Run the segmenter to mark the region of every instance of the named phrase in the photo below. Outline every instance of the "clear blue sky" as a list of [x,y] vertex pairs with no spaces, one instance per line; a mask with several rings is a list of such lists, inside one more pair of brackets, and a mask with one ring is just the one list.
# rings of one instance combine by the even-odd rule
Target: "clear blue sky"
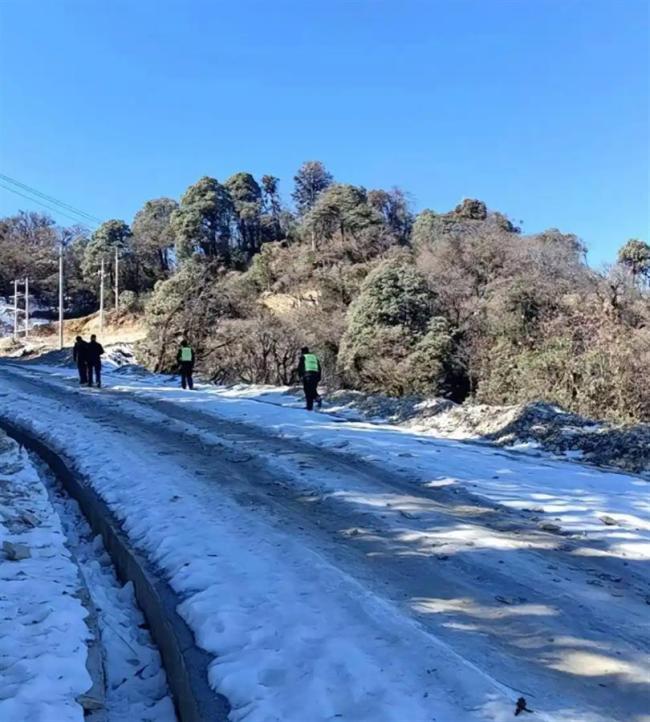
[[[523,224],[527,233],[553,226],[579,234],[588,244],[592,264],[612,260],[619,245],[630,237],[649,238],[648,3],[644,0],[359,0],[231,0],[0,0],[0,171],[100,217],[131,218],[145,200],[165,195],[178,198],[188,185],[207,173],[222,180],[238,170],[278,175],[287,199],[296,167],[306,159],[321,159],[339,180],[374,188],[398,185],[410,193],[417,209],[448,210],[464,197],[477,197]],[[29,203],[0,189],[0,215],[31,207]]]

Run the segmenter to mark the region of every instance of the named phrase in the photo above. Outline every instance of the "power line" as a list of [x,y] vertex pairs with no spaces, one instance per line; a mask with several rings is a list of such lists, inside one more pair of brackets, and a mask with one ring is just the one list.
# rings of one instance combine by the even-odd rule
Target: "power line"
[[32,187],[8,176],[4,174],[0,173],[0,179],[18,187],[34,195],[38,196],[48,202],[56,205],[77,215],[82,216],[89,220],[97,223],[101,223],[101,219],[71,205],[59,200]]
[[[81,219],[66,212],[55,206],[49,205],[44,201],[33,197],[0,182],[0,187],[8,191],[18,195],[53,213],[61,215],[78,224],[84,226],[89,227],[86,219]],[[97,225],[94,222],[93,225]]]
[[8,191],[16,194],[51,212],[64,216],[69,219],[80,225],[86,225],[79,218],[68,214],[56,207],[50,206],[46,202],[34,198],[11,187],[7,186],[0,182],[0,187]]

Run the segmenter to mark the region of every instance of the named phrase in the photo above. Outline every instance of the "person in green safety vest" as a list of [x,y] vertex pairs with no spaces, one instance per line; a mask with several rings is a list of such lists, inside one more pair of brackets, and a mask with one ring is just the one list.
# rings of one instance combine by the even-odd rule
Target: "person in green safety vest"
[[318,405],[319,409],[322,405],[322,400],[318,392],[318,384],[321,379],[321,366],[319,358],[314,354],[310,352],[308,347],[301,348],[301,356],[298,368],[298,374],[302,381],[304,390],[307,410],[313,410],[314,400]]
[[177,356],[177,361],[180,366],[181,376],[181,384],[183,389],[190,388],[188,389],[193,390],[193,372],[195,357],[194,352],[188,341],[184,338],[181,343]]

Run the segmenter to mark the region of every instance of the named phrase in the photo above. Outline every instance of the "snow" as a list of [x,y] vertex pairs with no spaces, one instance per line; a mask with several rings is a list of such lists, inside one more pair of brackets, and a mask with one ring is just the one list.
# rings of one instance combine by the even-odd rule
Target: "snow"
[[[212,387],[200,384],[190,397],[179,389],[170,387],[169,378],[154,378],[115,383],[116,391],[143,394],[185,405],[196,406],[203,412],[272,429],[274,433],[289,438],[300,438],[318,446],[355,454],[367,460],[379,460],[397,469],[414,474],[427,485],[445,478],[449,484],[463,484],[481,495],[513,509],[534,509],[548,516],[566,532],[588,534],[591,538],[607,544],[608,553],[634,559],[650,559],[650,484],[639,477],[546,459],[532,461],[507,452],[530,448],[533,444],[522,444],[510,450],[437,438],[433,434],[388,424],[352,421],[341,422],[334,414],[303,412],[301,399],[287,395],[286,390],[265,386]],[[615,526],[606,526],[600,519],[609,515],[620,522]],[[573,458],[579,460],[579,452]]]
[[[566,532],[587,534],[608,544],[610,553],[625,552],[625,556],[637,559],[650,559],[650,507],[648,482],[635,476],[543,458],[533,463],[507,452],[538,450],[540,446],[534,442],[522,443],[507,449],[439,438],[432,433],[379,422],[349,421],[333,413],[308,413],[302,410],[302,399],[287,393],[287,388],[259,385],[236,385],[222,388],[199,383],[191,396],[179,389],[175,378],[150,374],[137,366],[124,366],[124,354],[112,353],[107,369],[114,372],[112,387],[121,393],[143,395],[198,408],[203,412],[267,428],[281,436],[301,439],[321,447],[355,454],[367,460],[381,460],[392,467],[415,474],[427,485],[447,476],[449,484],[463,484],[482,496],[514,509],[532,509],[548,515]],[[600,519],[609,515],[620,524],[606,527]],[[567,454],[571,460],[580,461],[581,451]],[[57,375],[74,375],[69,369],[57,369]],[[472,473],[480,459],[481,474]]]
[[[627,684],[648,684],[647,656],[631,652],[624,626],[645,624],[637,602],[619,598],[615,606],[603,582],[579,589],[572,578],[553,578],[535,599],[526,598],[513,583],[490,604],[465,595],[411,596],[401,605],[332,560],[323,543],[286,526],[274,511],[259,506],[252,488],[238,491],[243,479],[222,478],[207,485],[201,455],[188,452],[186,465],[145,430],[148,425],[208,447],[218,444],[225,454],[234,452],[236,445],[192,422],[192,412],[246,423],[253,429],[312,444],[345,456],[374,462],[412,479],[397,489],[365,476],[343,476],[305,467],[297,457],[274,457],[273,466],[285,476],[290,494],[309,494],[316,504],[330,499],[367,523],[344,530],[348,536],[369,542],[382,535],[406,549],[404,558],[430,556],[442,560],[458,554],[480,555],[490,575],[499,578],[498,553],[516,551],[507,568],[512,577],[525,580],[536,572],[542,552],[558,549],[558,535],[544,532],[542,524],[552,524],[575,540],[574,557],[605,557],[627,563],[650,559],[650,507],[647,482],[638,477],[603,471],[573,463],[536,459],[492,447],[442,439],[396,426],[345,421],[334,415],[303,412],[298,401],[269,388],[217,388],[200,385],[195,392],[181,392],[174,380],[124,368],[107,373],[102,393],[75,389],[69,370],[32,367],[10,373],[46,382],[57,394],[34,396],[20,389],[0,390],[0,408],[73,457],[122,522],[131,540],[161,569],[183,601],[179,609],[203,647],[214,655],[209,682],[232,703],[231,722],[324,722],[335,718],[355,722],[459,722],[511,720],[518,689],[499,680],[509,677],[497,654],[484,660],[468,643],[449,644],[448,630],[469,635],[489,621],[503,622],[505,639],[515,624],[546,625],[534,628],[560,645],[545,653],[547,667],[577,678],[613,675]],[[523,535],[481,525],[478,507],[475,520],[451,524],[440,521],[445,509],[419,492],[435,488],[446,494],[469,491],[525,516],[530,533]],[[552,686],[538,692],[535,719],[569,722],[613,721],[606,709],[599,713],[574,700],[557,698]],[[568,601],[607,620],[607,630],[594,630],[591,640],[577,616],[573,636],[559,623]],[[92,398],[109,419],[82,415],[77,404]],[[138,399],[188,411],[185,420],[173,419]],[[536,686],[540,681],[522,666],[519,686]],[[134,422],[126,429],[115,421],[126,414]]]
[[[0,297],[0,338],[13,334],[14,322],[14,311],[13,300]],[[35,313],[49,311],[50,309],[36,305],[30,294],[30,319],[29,328],[31,329],[51,322],[47,319],[32,316]],[[24,309],[21,305],[19,309],[19,321],[21,335],[24,331],[25,324],[24,321]]]
[[175,722],[176,718],[158,651],[153,645],[142,614],[137,607],[131,585],[123,586],[118,582],[100,537],[94,538],[76,503],[63,494],[54,483],[44,484],[49,475],[39,463],[35,466],[24,451],[0,431],[0,541],[24,544],[30,551],[30,558],[14,562],[0,555],[0,719],[24,722],[82,722],[85,712],[76,697],[89,693],[93,681],[87,669],[88,646],[92,633],[87,623],[90,611],[81,601],[89,590],[97,614],[106,683],[106,722]]
[[[72,548],[86,587],[89,591],[97,613],[106,682],[106,702],[107,722],[176,722],[176,717],[159,653],[152,641],[143,615],[137,605],[131,582],[123,586],[117,578],[100,536],[94,537],[76,502],[65,495],[53,483],[52,502],[62,522],[68,545]],[[41,476],[48,473],[41,469]]]
[[[85,622],[87,612],[78,597],[79,583],[77,568],[68,551],[61,525],[35,470],[24,451],[0,432],[0,540],[23,544],[30,548],[31,557],[20,561],[11,561],[0,555],[0,719],[17,721],[40,720],[46,722],[84,722],[83,708],[76,702],[76,697],[90,689],[92,681],[86,667],[88,628]],[[34,528],[20,518],[26,513],[37,516],[37,524]]]

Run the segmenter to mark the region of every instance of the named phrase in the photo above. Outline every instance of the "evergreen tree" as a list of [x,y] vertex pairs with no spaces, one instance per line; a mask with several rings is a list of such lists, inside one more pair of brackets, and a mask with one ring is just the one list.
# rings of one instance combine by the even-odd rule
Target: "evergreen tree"
[[320,161],[306,161],[300,168],[294,178],[295,187],[292,196],[294,201],[299,215],[301,216],[307,213],[314,205],[318,197],[333,181],[333,176],[328,172]]
[[249,259],[259,250],[261,243],[261,228],[262,194],[260,187],[251,174],[241,172],[232,176],[225,182],[224,186],[228,192],[232,201],[236,218],[235,222],[236,230],[236,246],[245,259]]
[[174,235],[171,223],[171,216],[178,207],[177,201],[167,198],[160,198],[153,200],[147,201],[143,207],[135,216],[132,227],[133,233],[133,249],[145,275],[153,281],[166,277],[172,269]]
[[171,214],[171,225],[176,241],[176,252],[179,260],[186,260],[196,254],[209,258],[221,258],[226,262],[230,260],[231,250],[230,244],[233,224],[235,220],[235,212],[232,199],[226,188],[215,179],[210,177],[203,177],[196,183],[189,187],[181,199],[179,208]]
[[650,282],[650,245],[638,239],[631,239],[618,251],[618,262],[625,267],[629,269],[635,282],[642,279]]
[[85,280],[92,285],[99,274],[102,259],[104,260],[106,276],[110,285],[114,285],[115,281],[114,266],[113,260],[117,251],[120,258],[128,255],[131,249],[132,232],[128,224],[122,220],[112,219],[104,222],[92,235],[90,242],[85,246],[82,270]]

